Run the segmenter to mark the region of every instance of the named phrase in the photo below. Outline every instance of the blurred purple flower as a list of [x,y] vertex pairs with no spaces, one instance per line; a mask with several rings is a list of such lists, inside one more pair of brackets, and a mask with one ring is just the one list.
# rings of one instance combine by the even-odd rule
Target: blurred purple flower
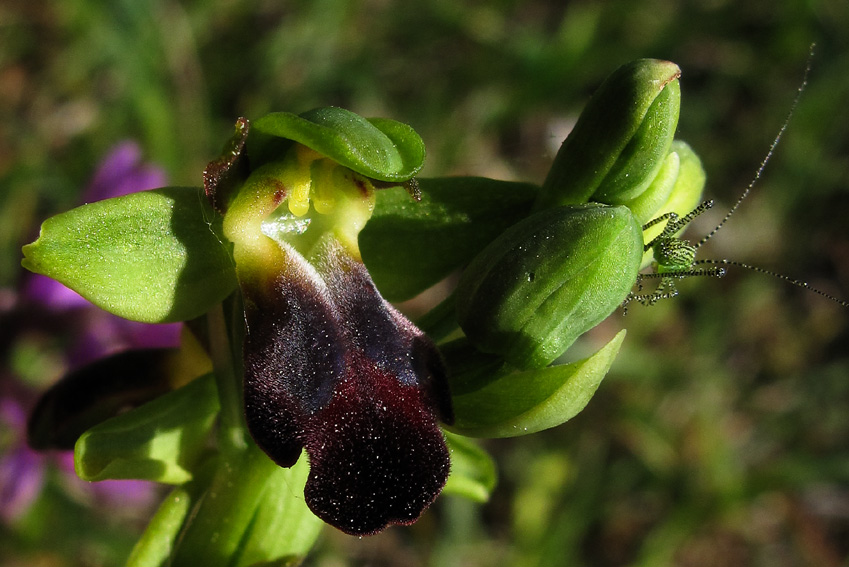
[[25,438],[26,422],[26,413],[19,403],[11,398],[0,398],[0,431],[3,431],[3,438],[0,442],[0,447],[3,453],[0,457],[0,520],[9,524],[25,512],[40,492],[44,480],[43,457],[30,449],[21,440]]
[[[56,281],[41,275],[29,274],[18,299],[22,314],[30,313],[36,316],[22,318],[25,326],[52,335],[61,334],[70,340],[64,354],[67,369],[72,369],[119,351],[135,348],[174,347],[179,344],[180,324],[152,325],[124,320],[95,306],[73,291]],[[37,453],[26,445],[26,419],[28,403],[21,387],[9,387],[0,392],[0,522],[9,523],[25,513],[40,493],[44,480],[46,463],[51,462],[68,473],[62,481],[70,493],[106,506],[115,505],[124,510],[146,508],[156,499],[154,484],[141,481],[106,481],[98,483],[84,483],[73,474],[73,452]],[[168,182],[165,172],[159,167],[142,162],[141,148],[135,142],[126,141],[119,144],[103,159],[81,199],[86,203],[164,186]]]
[[18,401],[10,397],[0,398],[0,431],[4,431],[0,444],[0,520],[3,524],[11,525],[29,509],[39,495],[45,480],[46,466],[51,463],[64,473],[62,484],[70,494],[78,499],[97,505],[108,510],[119,510],[130,515],[135,511],[150,509],[158,498],[155,484],[144,481],[104,481],[96,483],[85,482],[75,475],[73,451],[58,451],[46,454],[34,451],[26,445],[26,413]]
[[101,163],[83,196],[82,201],[88,203],[141,191],[165,186],[167,182],[167,177],[163,169],[156,166],[142,162],[142,153],[138,144],[132,141],[125,141],[118,144]]

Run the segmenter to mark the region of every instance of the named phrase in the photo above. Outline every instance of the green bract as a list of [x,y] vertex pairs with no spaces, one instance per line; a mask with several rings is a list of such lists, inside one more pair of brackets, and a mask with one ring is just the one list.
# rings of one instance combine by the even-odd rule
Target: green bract
[[127,567],[160,567],[167,564],[175,546],[180,531],[193,503],[192,494],[183,487],[175,487],[165,499],[150,521],[145,531],[135,545],[131,554],[126,563]]
[[532,184],[500,181],[477,177],[457,177],[451,178],[419,179],[421,202],[414,202],[405,191],[397,190],[378,191],[374,214],[358,237],[363,258],[378,288],[387,300],[398,301],[409,299],[465,265],[500,233],[527,215],[538,188]]
[[540,209],[561,205],[583,203],[591,199],[609,204],[620,204],[639,195],[652,181],[669,149],[677,122],[680,103],[678,80],[681,71],[674,63],[650,59],[641,59],[622,66],[606,79],[590,100],[572,131],[563,143],[544,183],[536,205]]
[[68,286],[99,307],[127,319],[151,323],[181,321],[197,317],[231,293],[237,286],[228,248],[218,234],[220,222],[198,189],[173,187],[141,192],[84,205],[46,220],[36,241],[24,247],[22,265],[29,270],[49,276]]
[[[423,165],[425,153],[424,143],[415,131],[407,125],[393,120],[380,118],[366,119],[347,110],[335,107],[326,107],[303,113],[299,115],[283,112],[268,114],[252,123],[253,132],[295,141],[366,177],[387,182],[404,182],[416,175]],[[249,153],[253,152],[253,146],[249,141]]]
[[475,346],[482,351],[499,355],[518,368],[538,368],[548,365],[563,353],[577,337],[596,325],[622,303],[635,282],[643,249],[641,228],[628,208],[589,204],[550,209],[531,216],[504,232],[472,262],[461,278],[457,291],[457,313],[460,326]]
[[481,437],[511,437],[529,434],[559,425],[572,418],[586,406],[613,362],[625,337],[623,329],[604,347],[587,359],[567,364],[519,372],[495,374],[495,379],[453,397],[456,421],[451,430],[463,435]]
[[250,445],[233,460],[220,457],[211,479],[206,479],[190,515],[186,519],[167,564],[172,565],[236,566],[241,567],[270,564],[286,564],[287,558],[303,558],[314,543],[323,524],[307,507],[303,499],[303,489],[309,470],[305,459],[289,469],[279,467],[254,445]]
[[90,429],[78,439],[75,449],[75,466],[77,474],[85,480],[94,481],[108,479],[143,479],[172,484],[184,483],[192,478],[191,470],[205,443],[219,408],[215,382],[212,375],[206,375],[177,390],[168,393],[126,413],[121,414]]

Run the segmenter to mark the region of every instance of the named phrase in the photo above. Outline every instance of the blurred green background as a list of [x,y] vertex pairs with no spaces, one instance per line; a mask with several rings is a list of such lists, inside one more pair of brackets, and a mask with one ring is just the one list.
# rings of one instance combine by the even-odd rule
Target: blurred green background
[[[237,117],[339,104],[367,116],[386,116],[409,123],[423,136],[429,151],[425,175],[469,174],[541,182],[563,136],[596,86],[618,65],[641,56],[671,59],[683,68],[680,136],[697,150],[709,175],[707,194],[720,202],[693,231],[706,233],[748,184],[787,114],[804,71],[809,44],[817,42],[810,80],[784,139],[751,197],[702,255],[756,264],[809,282],[845,299],[849,296],[849,3],[844,0],[543,1],[239,0],[67,0],[49,3],[3,0],[0,4],[0,309],[11,309],[20,280],[20,246],[33,239],[43,218],[73,206],[102,156],[121,139],[138,139],[149,159],[166,168],[174,184],[200,185],[202,168],[220,149]],[[591,349],[624,325],[630,332],[616,366],[584,413],[562,427],[525,438],[485,442],[499,462],[500,484],[487,506],[442,497],[418,524],[361,540],[326,530],[307,566],[546,566],[681,565],[846,566],[849,558],[849,310],[766,276],[733,269],[725,279],[686,280],[678,299],[614,314],[583,346]],[[0,565],[118,565],[145,521],[81,503],[68,495],[54,473],[34,508],[20,522],[0,526]],[[50,366],[50,350],[5,329],[0,380],[13,380]]]

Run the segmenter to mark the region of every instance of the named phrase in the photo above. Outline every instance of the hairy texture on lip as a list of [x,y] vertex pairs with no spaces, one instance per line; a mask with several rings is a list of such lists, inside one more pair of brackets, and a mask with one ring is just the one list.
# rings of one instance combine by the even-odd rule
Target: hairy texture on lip
[[339,384],[331,403],[311,419],[305,446],[310,457],[311,469],[305,492],[307,504],[322,519],[346,532],[357,535],[376,533],[391,523],[408,524],[413,523],[440,492],[449,474],[448,452],[434,416],[421,390],[414,385],[403,385],[393,376],[376,367],[358,351],[352,351],[345,380]]
[[269,281],[269,290],[255,290],[244,287],[247,332],[244,346],[246,419],[250,431],[258,445],[279,465],[289,467],[297,461],[303,447],[304,423],[306,416],[319,410],[329,402],[335,386],[344,376],[344,353],[336,315],[326,296],[326,287],[306,262],[291,262],[284,272]]
[[426,404],[436,409],[438,417],[445,423],[453,424],[453,416],[443,360],[432,342],[411,322],[380,296],[364,264],[355,260],[334,241],[327,241],[318,255],[323,259],[316,267],[327,283],[329,291],[340,312],[341,320],[348,323],[343,327],[348,340],[381,370],[394,376],[401,384],[416,385],[424,391]]
[[247,423],[256,443],[280,466],[291,466],[305,447],[312,467],[305,491],[306,502],[316,515],[341,530],[354,535],[374,534],[390,524],[412,524],[441,491],[449,472],[449,455],[436,417],[451,422],[451,407],[442,359],[435,347],[422,333],[379,295],[363,265],[352,258],[336,241],[329,240],[318,252],[316,270],[292,248],[281,248],[286,258],[284,271],[270,278],[243,278],[247,329],[245,345],[245,399]]

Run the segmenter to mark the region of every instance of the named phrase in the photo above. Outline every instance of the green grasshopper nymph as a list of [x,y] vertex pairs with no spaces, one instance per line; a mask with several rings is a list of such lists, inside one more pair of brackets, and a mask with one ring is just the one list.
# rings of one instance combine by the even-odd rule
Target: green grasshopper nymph
[[[802,81],[797,91],[789,112],[752,180],[719,224],[695,244],[677,236],[691,221],[715,205],[713,200],[704,201],[689,213],[683,216],[670,212],[660,215],[642,226],[643,231],[665,222],[662,232],[644,245],[644,252],[653,251],[653,272],[639,274],[636,281],[637,291],[632,291],[621,304],[624,310],[630,302],[636,301],[648,306],[660,300],[674,297],[679,294],[674,281],[693,276],[723,277],[726,273],[726,266],[736,266],[772,276],[825,297],[845,307],[849,307],[849,303],[811,286],[807,283],[760,267],[725,259],[696,259],[697,251],[721,229],[747,197],[760,178],[788,125],[806,86],[811,66],[810,55]],[[642,293],[643,282],[647,279],[661,279],[654,291]]]

